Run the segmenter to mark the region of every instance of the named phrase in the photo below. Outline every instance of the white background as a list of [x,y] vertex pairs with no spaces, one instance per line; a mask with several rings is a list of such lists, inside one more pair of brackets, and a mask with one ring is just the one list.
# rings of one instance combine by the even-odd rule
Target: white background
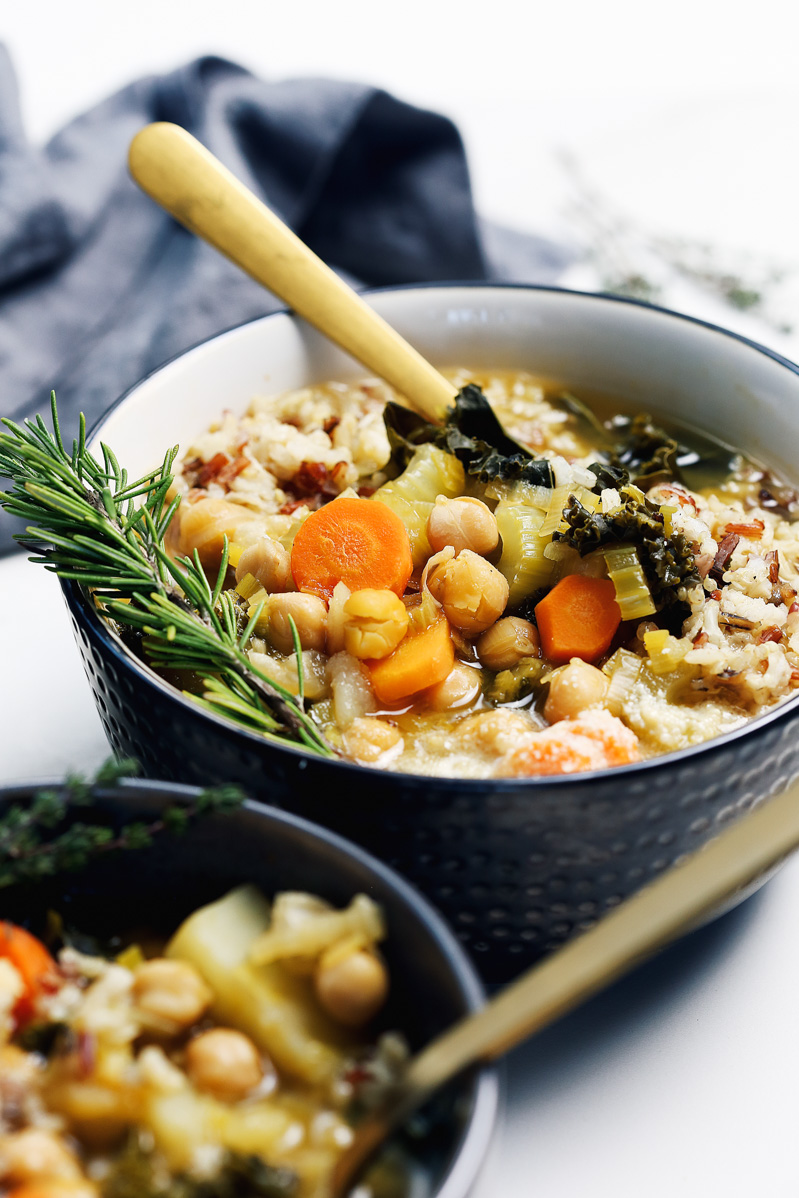
[[[69,118],[138,75],[169,69],[201,53],[221,53],[270,78],[321,75],[378,83],[405,99],[452,115],[465,137],[478,207],[484,215],[525,230],[550,234],[584,251],[603,247],[574,213],[575,189],[563,158],[576,160],[585,185],[599,193],[626,230],[630,267],[654,270],[669,304],[735,327],[798,358],[799,338],[775,326],[799,322],[796,135],[799,100],[796,55],[799,15],[787,5],[673,1],[660,7],[635,0],[459,4],[414,0],[392,5],[346,0],[275,4],[264,0],[140,0],[136,3],[5,1],[0,9],[0,34],[15,59],[28,135],[41,142]],[[481,1198],[672,1198],[794,1197],[799,1188],[797,984],[799,980],[799,864],[795,862],[744,908],[697,935],[510,1058],[506,1110],[477,1194]],[[92,768],[106,750],[54,581],[18,558],[0,562],[0,781]],[[718,298],[652,258],[643,243],[652,235],[712,243],[713,261],[758,280],[778,268],[786,277],[770,289],[764,320],[726,308]],[[597,267],[587,256],[563,280],[574,285],[598,285]]]

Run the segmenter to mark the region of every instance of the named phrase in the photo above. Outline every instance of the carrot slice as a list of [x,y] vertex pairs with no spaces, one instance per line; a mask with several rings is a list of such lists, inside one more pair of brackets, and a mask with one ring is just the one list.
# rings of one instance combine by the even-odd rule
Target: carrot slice
[[378,700],[387,704],[395,704],[428,687],[443,681],[450,673],[454,665],[454,650],[448,620],[442,615],[437,621],[419,633],[406,635],[397,648],[387,658],[365,663],[369,667],[372,686]]
[[34,1004],[39,995],[55,988],[58,980],[58,969],[54,960],[41,942],[26,930],[8,922],[0,921],[0,957],[9,961],[20,975],[26,989],[14,1007],[13,1014],[17,1022],[26,1022],[34,1014]]
[[534,608],[544,656],[554,664],[564,663],[576,657],[588,662],[593,662],[608,650],[622,618],[613,583],[609,580],[573,574],[562,579]]
[[352,591],[369,588],[390,590],[402,597],[413,569],[409,537],[402,520],[389,508],[379,501],[357,498],[335,499],[310,515],[300,527],[294,539],[291,556],[292,575],[299,590],[329,599],[336,584],[342,581]]

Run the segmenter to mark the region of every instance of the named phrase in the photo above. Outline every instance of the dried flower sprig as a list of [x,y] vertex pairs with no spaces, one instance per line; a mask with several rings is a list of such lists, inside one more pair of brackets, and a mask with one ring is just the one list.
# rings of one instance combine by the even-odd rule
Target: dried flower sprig
[[202,790],[192,801],[166,806],[155,820],[130,822],[117,831],[100,822],[74,819],[75,810],[92,807],[99,792],[137,773],[136,762],[111,761],[100,769],[92,782],[72,776],[62,786],[40,789],[29,802],[11,805],[0,818],[0,889],[23,883],[35,882],[61,873],[78,871],[98,857],[112,852],[145,849],[162,832],[181,833],[197,819],[208,814],[229,812],[240,806],[246,797],[239,787],[231,785]]
[[[30,522],[26,532],[17,538],[47,570],[88,587],[102,612],[121,626],[140,632],[146,658],[153,667],[190,671],[202,676],[206,693],[193,697],[207,709],[256,730],[269,739],[294,745],[324,756],[336,755],[304,708],[302,681],[298,698],[251,663],[245,649],[262,610],[262,604],[245,620],[235,594],[222,590],[228,567],[228,542],[212,586],[197,557],[173,559],[165,550],[164,537],[180,500],[167,501],[177,447],[168,450],[160,467],[131,482],[111,449],[102,444],[102,465],[87,449],[84,416],[70,453],[65,448],[60,431],[55,394],[51,393],[52,434],[40,417],[21,426],[4,418],[7,431],[0,433],[0,478],[10,479],[13,488],[1,498],[3,506],[13,515]],[[298,676],[302,680],[301,653],[296,653]]]

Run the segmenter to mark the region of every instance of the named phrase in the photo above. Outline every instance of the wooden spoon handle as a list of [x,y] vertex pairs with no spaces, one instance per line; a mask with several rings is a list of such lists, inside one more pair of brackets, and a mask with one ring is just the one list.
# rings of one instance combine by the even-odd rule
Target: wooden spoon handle
[[131,174],[140,187],[182,224],[214,246],[372,372],[389,382],[427,419],[440,423],[453,401],[457,389],[445,379],[302,242],[292,231],[191,135],[175,124],[159,122],[145,127],[133,139],[128,156]]

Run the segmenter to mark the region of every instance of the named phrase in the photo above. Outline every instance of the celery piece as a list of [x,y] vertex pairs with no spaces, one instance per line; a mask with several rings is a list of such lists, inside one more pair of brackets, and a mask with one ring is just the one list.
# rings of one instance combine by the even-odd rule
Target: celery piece
[[604,548],[604,554],[609,576],[615,587],[617,600],[623,620],[632,620],[653,614],[657,610],[635,548],[631,546],[621,546],[614,548]]

